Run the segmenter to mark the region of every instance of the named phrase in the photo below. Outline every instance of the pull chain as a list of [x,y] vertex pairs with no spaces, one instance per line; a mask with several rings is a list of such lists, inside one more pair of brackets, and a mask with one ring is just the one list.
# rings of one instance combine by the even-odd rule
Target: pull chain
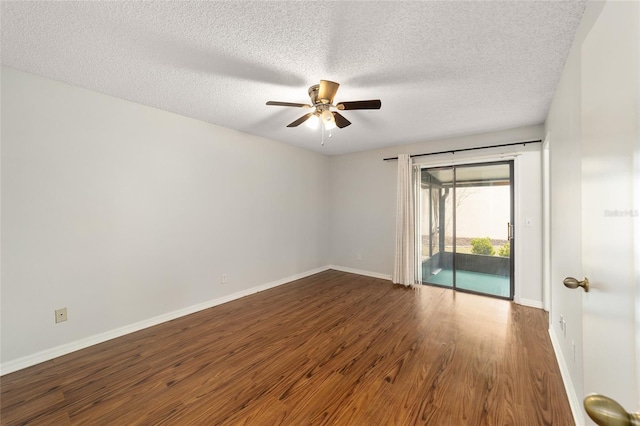
[[[321,145],[324,146],[325,140],[325,129],[323,125],[321,125]],[[330,138],[332,137],[332,133],[331,130],[328,130],[328,137]]]

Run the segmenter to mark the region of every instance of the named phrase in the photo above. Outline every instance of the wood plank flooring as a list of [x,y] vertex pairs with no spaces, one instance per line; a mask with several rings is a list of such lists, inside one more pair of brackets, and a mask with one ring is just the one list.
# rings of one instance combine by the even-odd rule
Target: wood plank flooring
[[573,425],[572,416],[548,336],[546,312],[500,300],[426,286],[415,290],[395,287],[387,281],[330,270],[313,276],[88,348],[2,377],[1,382],[1,424],[86,425],[182,424],[231,425],[415,425]]

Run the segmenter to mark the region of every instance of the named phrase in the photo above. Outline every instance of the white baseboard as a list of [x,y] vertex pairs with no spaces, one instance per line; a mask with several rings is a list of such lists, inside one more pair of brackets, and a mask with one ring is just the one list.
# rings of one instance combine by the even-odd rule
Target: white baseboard
[[100,343],[153,326],[206,309],[222,304],[262,291],[272,288],[331,269],[336,269],[328,266],[324,266],[298,274],[257,286],[215,299],[164,314],[132,324],[65,344],[14,360],[0,364],[0,376],[14,372]]
[[549,327],[549,333],[553,349],[558,363],[565,388],[566,393],[568,397],[574,421],[576,425],[584,425],[585,421],[582,408],[582,404],[575,391],[575,388],[572,382],[567,365],[561,350],[559,341],[553,327]]
[[338,271],[350,273],[377,278],[388,280],[391,280],[391,275],[389,275],[373,272],[335,265],[329,265],[329,269],[337,270]]
[[544,309],[544,305],[542,301],[535,300],[531,299],[525,299],[521,298],[515,302],[521,305],[540,309]]

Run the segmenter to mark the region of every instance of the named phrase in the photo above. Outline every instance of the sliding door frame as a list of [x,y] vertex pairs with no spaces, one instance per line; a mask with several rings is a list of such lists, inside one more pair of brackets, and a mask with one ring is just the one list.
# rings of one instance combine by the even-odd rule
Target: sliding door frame
[[[452,218],[453,222],[452,229],[452,286],[423,282],[422,271],[422,202],[417,203],[416,219],[417,253],[417,282],[421,284],[449,288],[455,291],[481,295],[508,300],[514,300],[515,294],[515,231],[515,158],[483,161],[477,160],[466,163],[439,165],[419,164],[415,166],[421,170],[444,170],[451,169],[453,174],[452,189]],[[510,246],[509,267],[509,293],[507,297],[465,289],[457,287],[457,206],[457,168],[478,167],[503,164],[509,166],[509,221],[508,242]],[[430,200],[430,212],[429,246],[430,256],[432,246],[431,235],[432,209]],[[420,178],[420,185],[416,185],[416,195],[420,194],[421,182]],[[441,235],[446,235],[444,230],[440,230]],[[428,195],[431,197],[431,187]]]

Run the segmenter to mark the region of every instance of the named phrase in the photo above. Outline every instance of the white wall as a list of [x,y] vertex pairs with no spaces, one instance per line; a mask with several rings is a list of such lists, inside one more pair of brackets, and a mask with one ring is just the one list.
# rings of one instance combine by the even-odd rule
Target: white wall
[[[1,360],[3,367],[11,362],[143,321],[320,268],[329,264],[329,158],[318,154],[13,70],[2,68],[2,205]],[[68,307],[68,322],[54,324],[55,308]],[[228,274],[228,284],[221,285],[221,274]]]
[[[549,139],[550,181],[551,261],[551,296],[550,331],[556,350],[560,352],[559,362],[564,371],[565,384],[573,383],[568,387],[573,388],[568,394],[571,399],[571,392],[582,395],[582,357],[579,353],[575,362],[566,363],[573,358],[571,342],[575,342],[577,347],[582,347],[582,316],[581,299],[579,294],[564,287],[562,283],[564,277],[581,272],[581,221],[580,208],[581,204],[580,123],[580,70],[579,49],[580,43],[576,40],[567,61],[546,122]],[[566,320],[567,327],[566,336],[560,324],[560,315]]]
[[[543,126],[531,126],[525,128],[440,140],[332,157],[330,161],[331,195],[331,263],[343,268],[390,276],[393,269],[395,231],[396,161],[382,161],[388,157],[394,157],[401,153],[413,154],[541,139],[545,136]],[[541,264],[541,186],[540,143],[521,148],[515,147],[422,157],[423,161],[444,164],[454,161],[468,161],[472,158],[491,156],[507,153],[522,152],[516,159],[516,196],[521,195],[516,218],[518,223],[524,224],[524,217],[532,218],[532,227],[519,226],[516,230],[520,237],[516,246],[517,266],[516,297],[523,303],[542,307]]]
[[541,152],[542,144],[536,144],[535,151],[526,151],[516,158],[515,169],[515,188],[516,196],[515,209],[516,225],[515,229],[516,271],[516,302],[540,308],[544,308],[543,297],[542,251],[543,244],[542,237],[542,171]]

